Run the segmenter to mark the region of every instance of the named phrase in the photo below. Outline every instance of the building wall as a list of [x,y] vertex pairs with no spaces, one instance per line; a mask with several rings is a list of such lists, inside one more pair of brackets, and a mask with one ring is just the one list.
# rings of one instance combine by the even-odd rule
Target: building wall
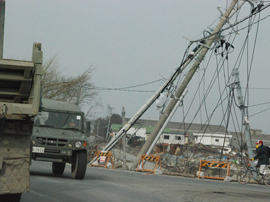
[[251,129],[250,131],[252,136],[259,135],[257,136],[261,136],[262,135],[262,131],[260,130],[253,130]]
[[195,143],[200,143],[206,145],[212,145],[211,138],[212,137],[206,136],[197,136],[199,137],[195,137],[194,141],[195,139]]
[[229,139],[226,138],[225,143],[224,142],[224,137],[217,137],[213,136],[209,138],[211,138],[211,144],[217,146],[224,146],[222,145],[227,146],[228,146],[230,142],[229,143]]
[[166,133],[162,133],[161,137],[160,138],[157,143],[174,144],[178,144],[183,145],[185,142],[185,136],[180,134],[174,134]]
[[[232,135],[226,135],[226,139],[225,137],[225,134],[220,134],[200,133],[194,133],[194,139],[195,143],[200,143],[205,145],[222,146],[224,145],[225,147],[230,145],[230,140],[231,142]],[[224,140],[225,138],[225,142],[224,144]]]

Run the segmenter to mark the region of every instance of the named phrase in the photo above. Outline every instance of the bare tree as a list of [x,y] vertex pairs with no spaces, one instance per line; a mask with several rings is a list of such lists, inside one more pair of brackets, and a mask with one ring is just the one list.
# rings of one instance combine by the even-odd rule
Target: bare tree
[[42,97],[57,100],[65,101],[74,103],[78,105],[88,105],[89,110],[88,110],[87,114],[89,114],[91,109],[95,106],[100,106],[100,101],[98,95],[99,94],[95,91],[95,87],[91,81],[93,73],[94,68],[90,67],[87,69],[80,75],[73,77],[64,76],[62,71],[60,70],[55,56],[50,59],[44,63],[43,67],[42,88]]

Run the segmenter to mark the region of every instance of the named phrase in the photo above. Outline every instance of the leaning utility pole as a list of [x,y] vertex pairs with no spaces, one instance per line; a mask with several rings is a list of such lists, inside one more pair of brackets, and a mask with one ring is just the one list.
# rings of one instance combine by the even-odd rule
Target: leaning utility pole
[[168,118],[157,135],[155,139],[152,143],[146,154],[148,155],[150,154],[152,150],[155,146],[157,142],[160,138],[160,137],[164,130],[167,125],[180,105],[184,104],[183,103],[184,96],[185,96],[188,91],[187,88],[186,88],[182,96],[178,100],[171,113],[168,117]]
[[179,75],[190,63],[199,53],[202,49],[203,44],[199,43],[188,56],[181,64],[176,70],[165,82],[147,101],[138,111],[121,129],[114,137],[103,149],[103,151],[107,151],[111,150],[114,146],[126,133],[136,122],[150,107],[160,95],[168,86],[172,84]]
[[164,124],[172,111],[174,107],[177,103],[179,98],[180,98],[188,84],[198,68],[201,62],[210,48],[217,35],[226,22],[227,23],[230,17],[230,15],[238,1],[237,0],[233,0],[225,13],[221,18],[218,24],[215,29],[211,34],[211,35],[202,49],[185,78],[181,84],[178,88],[174,96],[171,100],[168,105],[158,122],[155,126],[151,134],[142,148],[137,157],[131,166],[131,169],[135,169],[137,166],[139,162],[141,155],[142,154],[146,154],[152,143],[161,129]]

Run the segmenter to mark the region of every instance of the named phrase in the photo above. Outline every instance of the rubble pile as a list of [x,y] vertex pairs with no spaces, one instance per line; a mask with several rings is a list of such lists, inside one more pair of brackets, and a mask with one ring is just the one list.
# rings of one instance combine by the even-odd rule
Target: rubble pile
[[[245,154],[243,155],[240,155],[237,150],[233,150],[225,156],[220,154],[220,148],[208,147],[202,144],[193,144],[191,143],[186,145],[178,145],[175,147],[170,146],[170,150],[166,149],[167,153],[163,152],[159,153],[162,157],[162,167],[164,170],[163,174],[172,175],[178,175],[183,176],[194,177],[198,176],[198,173],[200,165],[200,161],[203,160],[215,161],[230,162],[230,167],[229,172],[232,179],[236,179],[236,175],[238,171],[241,167],[241,156],[242,156],[242,160],[245,161],[247,160],[243,158],[247,158]],[[227,169],[215,167],[202,167],[201,171],[204,176],[225,177],[227,173]]]
[[[229,173],[230,179],[236,180],[236,175],[240,168],[241,170],[241,162],[247,161],[247,151],[242,151],[242,153],[235,149],[231,149],[231,151],[225,154],[221,154],[222,148],[218,147],[211,146],[207,146],[202,144],[196,144],[192,142],[182,145],[177,144],[173,145],[165,144],[156,146],[152,154],[157,155],[161,157],[162,171],[163,174],[190,177],[197,177],[198,175],[201,160],[216,161],[226,162],[230,162],[230,166]],[[216,167],[202,167],[200,175],[218,177],[225,177],[227,173],[227,169]],[[123,160],[122,145],[118,143],[113,150],[113,162],[115,168],[123,168]],[[136,157],[141,149],[141,145],[127,145],[126,149],[126,153],[132,156]],[[130,162],[130,159],[126,159],[127,162]],[[103,146],[102,144],[99,146]]]

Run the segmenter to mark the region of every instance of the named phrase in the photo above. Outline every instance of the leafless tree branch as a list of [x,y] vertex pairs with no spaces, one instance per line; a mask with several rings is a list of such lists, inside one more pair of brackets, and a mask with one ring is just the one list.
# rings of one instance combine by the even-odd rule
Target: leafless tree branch
[[50,59],[44,63],[43,67],[42,88],[42,97],[57,100],[72,102],[78,105],[88,105],[89,110],[88,110],[87,114],[96,106],[100,106],[100,100],[96,98],[98,98],[98,93],[96,92],[94,84],[91,81],[93,74],[94,68],[90,67],[81,74],[77,76],[64,76],[61,71],[57,62],[57,57],[55,56]]

